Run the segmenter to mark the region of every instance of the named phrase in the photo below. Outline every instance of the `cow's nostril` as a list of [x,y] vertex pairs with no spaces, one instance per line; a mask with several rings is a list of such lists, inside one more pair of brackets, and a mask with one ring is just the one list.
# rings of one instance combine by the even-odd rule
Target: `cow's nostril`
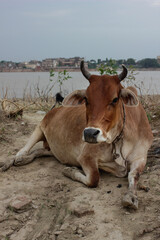
[[100,131],[98,130],[96,130],[93,134],[94,136],[98,135]]

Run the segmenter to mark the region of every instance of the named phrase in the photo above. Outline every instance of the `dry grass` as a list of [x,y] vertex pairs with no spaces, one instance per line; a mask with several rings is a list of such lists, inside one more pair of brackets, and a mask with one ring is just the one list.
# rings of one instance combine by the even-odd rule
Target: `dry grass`
[[141,95],[140,100],[145,110],[147,115],[150,122],[151,124],[152,122],[155,127],[158,123],[159,125],[160,113],[160,95],[144,95],[146,96],[142,96]]
[[25,100],[21,99],[13,98],[12,100],[8,100],[11,102],[16,105],[21,107],[24,111],[29,111],[34,112],[39,110],[43,111],[48,112],[54,104],[55,103],[55,99],[54,99],[50,97],[49,99],[48,97],[48,101],[45,100],[41,98],[37,98],[23,99]]

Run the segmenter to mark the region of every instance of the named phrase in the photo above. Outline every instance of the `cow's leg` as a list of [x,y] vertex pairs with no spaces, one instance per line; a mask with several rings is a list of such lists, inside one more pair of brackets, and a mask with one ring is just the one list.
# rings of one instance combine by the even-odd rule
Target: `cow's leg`
[[53,156],[52,152],[47,150],[48,149],[38,149],[34,151],[30,154],[22,155],[19,157],[15,159],[16,158],[11,158],[6,161],[7,162],[0,163],[0,167],[2,172],[8,170],[11,166],[15,165],[16,166],[20,166],[25,165],[33,161],[35,158],[45,156]]
[[133,162],[130,167],[130,171],[128,175],[129,186],[128,191],[123,198],[122,202],[123,206],[135,209],[138,209],[137,189],[137,185],[140,175],[143,171],[146,164],[146,158],[142,158]]
[[[38,125],[29,139],[26,145],[17,153],[16,157],[12,157],[10,158],[6,161],[2,163],[0,167],[1,167],[1,171],[5,171],[11,167],[11,166],[15,165],[23,165],[32,161],[35,157],[34,158],[32,157],[36,155],[35,154],[31,154],[31,156],[28,155],[29,152],[32,147],[38,142],[42,140],[44,140],[44,136],[42,131]],[[20,163],[21,161],[21,164]]]
[[107,172],[112,173],[114,176],[119,177],[125,177],[127,174],[127,168],[125,167],[123,167],[119,165],[115,162],[99,162],[99,168]]
[[95,161],[89,157],[88,158],[82,159],[79,160],[81,166],[84,172],[84,173],[77,168],[68,167],[63,170],[63,174],[68,177],[75,181],[81,182],[89,187],[97,187],[99,180],[99,173],[97,165]]
[[24,147],[16,154],[16,159],[20,158],[20,157],[25,155],[29,153],[30,149],[38,142],[43,140],[44,139],[44,135],[40,127],[41,126],[37,126],[33,133],[30,137],[28,141]]
[[34,150],[31,154],[22,155],[15,159],[14,164],[16,166],[20,166],[25,165],[32,162],[35,158],[45,156],[53,156],[52,152],[45,149],[36,149],[38,150]]
[[20,165],[24,165],[29,163],[33,161],[36,157],[45,156],[50,156],[54,154],[50,153],[52,152],[45,149],[40,149],[36,150],[30,154],[29,153],[30,149],[38,142],[43,140],[46,144],[47,143],[44,135],[40,127],[41,126],[37,126],[35,130],[29,139],[27,143],[16,155],[15,162],[14,160],[14,165],[18,166]]

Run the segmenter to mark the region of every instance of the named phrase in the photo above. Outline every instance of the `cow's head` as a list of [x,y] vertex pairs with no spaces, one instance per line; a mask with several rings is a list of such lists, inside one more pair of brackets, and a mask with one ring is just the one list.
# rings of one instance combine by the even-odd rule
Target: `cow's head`
[[78,90],[73,92],[64,99],[63,104],[65,106],[77,106],[81,104],[86,104],[86,127],[83,133],[83,140],[90,143],[97,143],[104,142],[111,143],[121,131],[123,124],[123,109],[122,105],[123,103],[129,106],[134,106],[138,105],[138,100],[136,96],[132,91],[128,89],[124,89],[120,83],[127,75],[127,71],[126,67],[122,64],[123,70],[119,75],[112,76],[106,75],[99,76],[97,75],[91,75],[85,67],[83,60],[81,63],[81,70],[84,76],[89,82],[90,84],[87,90]]

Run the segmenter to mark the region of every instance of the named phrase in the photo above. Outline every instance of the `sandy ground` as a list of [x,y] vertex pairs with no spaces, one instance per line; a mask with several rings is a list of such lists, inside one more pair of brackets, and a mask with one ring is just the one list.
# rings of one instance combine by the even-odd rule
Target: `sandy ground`
[[[128,210],[122,207],[121,202],[122,197],[127,190],[128,184],[127,178],[117,178],[104,172],[101,172],[99,187],[91,190],[80,183],[71,180],[62,175],[62,171],[65,166],[61,164],[53,157],[37,159],[30,164],[19,167],[11,167],[8,171],[0,173],[0,240],[62,240],[66,239],[71,240],[76,240],[80,239],[87,240],[160,240],[160,159],[160,155],[156,155],[154,150],[153,157],[148,158],[148,164],[143,174],[140,179],[141,183],[150,188],[149,192],[138,190],[139,207],[138,211]],[[25,113],[22,120],[10,120],[6,119],[0,122],[0,162],[3,162],[17,152],[26,142],[38,122],[44,116],[36,113]],[[17,196],[23,196],[27,197],[32,201],[32,205],[23,212],[17,214],[12,208],[8,208],[9,203]],[[155,140],[152,148],[157,150],[160,145],[160,127],[159,120],[156,118],[152,124]],[[41,147],[39,143],[36,148]]]

